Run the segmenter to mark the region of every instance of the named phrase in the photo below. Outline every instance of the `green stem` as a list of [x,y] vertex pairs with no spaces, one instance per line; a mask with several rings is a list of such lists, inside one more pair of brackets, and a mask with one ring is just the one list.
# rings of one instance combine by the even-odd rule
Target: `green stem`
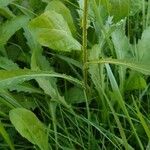
[[87,53],[87,27],[88,13],[88,0],[84,0],[84,4],[83,17],[83,29],[82,33],[83,31],[82,36],[82,44],[83,58],[83,75],[84,85],[87,91],[87,68],[85,64],[86,64],[88,58]]
[[[87,116],[89,121],[90,121],[90,113],[88,99],[88,85],[87,81],[88,73],[87,64],[86,66],[88,59],[87,44],[87,29],[88,13],[88,0],[84,0],[83,18],[83,24],[82,43],[83,59],[83,79],[85,90],[84,89],[84,94],[86,101]],[[88,149],[90,149],[90,143],[91,133],[90,124],[88,124]]]

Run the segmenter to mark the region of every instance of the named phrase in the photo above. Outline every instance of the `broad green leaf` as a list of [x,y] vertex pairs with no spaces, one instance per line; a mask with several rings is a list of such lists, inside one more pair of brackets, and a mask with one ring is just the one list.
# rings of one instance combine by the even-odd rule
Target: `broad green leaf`
[[43,46],[45,46],[55,50],[62,51],[81,50],[81,46],[78,41],[73,38],[70,30],[67,24],[62,15],[57,13],[54,11],[47,11],[44,13],[30,22],[29,26],[34,36],[35,37],[36,37],[39,43]]
[[65,21],[67,21],[69,27],[73,34],[75,34],[76,31],[72,16],[71,17],[71,13],[69,9],[59,0],[53,0],[47,5],[46,10],[47,11],[52,10],[60,14],[64,17]]
[[48,138],[46,132],[46,128],[40,121],[36,116],[35,114],[28,110],[23,108],[15,108],[17,109],[12,109],[9,114],[10,118],[10,119],[12,123],[15,127],[18,132],[25,138],[29,140],[32,144],[37,145],[42,150],[48,150]]
[[8,21],[7,21],[1,25],[0,26],[0,34],[4,36],[0,36],[0,45],[2,45],[6,44],[6,43],[9,39],[16,31],[20,29],[24,26],[26,25],[29,20],[29,18],[25,16],[20,16],[16,17]]
[[138,41],[138,47],[137,45],[138,55],[139,61],[147,63],[149,63],[150,57],[150,43],[149,45],[150,41],[150,27],[149,27],[143,31],[142,35],[141,40]]
[[13,86],[24,82],[25,81],[32,80],[30,79],[35,79],[41,77],[54,77],[63,78],[72,82],[76,83],[80,85],[82,85],[82,82],[70,76],[68,76],[64,74],[55,73],[44,71],[33,71],[26,69],[20,69],[11,71],[0,70],[0,88],[9,88]]
[[2,136],[5,140],[7,144],[8,144],[10,149],[13,150],[15,150],[14,146],[10,138],[3,125],[0,120],[0,135],[2,135]]
[[8,5],[15,0],[0,0],[0,7],[4,7]]

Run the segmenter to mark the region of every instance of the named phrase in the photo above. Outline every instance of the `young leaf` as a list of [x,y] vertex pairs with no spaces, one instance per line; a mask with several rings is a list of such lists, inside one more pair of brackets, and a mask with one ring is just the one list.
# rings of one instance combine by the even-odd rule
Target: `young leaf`
[[45,46],[55,50],[62,51],[81,50],[81,46],[79,42],[73,38],[70,30],[67,24],[62,15],[57,13],[54,11],[47,11],[44,13],[30,22],[29,26],[34,36],[35,37],[36,37],[39,43],[43,46]]
[[32,144],[37,145],[42,150],[48,150],[48,140],[46,132],[46,127],[44,127],[44,126],[36,116],[35,114],[28,110],[23,108],[15,108],[17,109],[12,109],[9,114],[10,118],[10,119],[12,123],[15,127],[18,132],[24,137],[29,140]]
[[73,34],[75,34],[76,31],[72,16],[71,17],[71,13],[69,9],[59,0],[53,0],[47,5],[46,10],[47,11],[52,10],[60,14],[62,14],[63,18],[64,16],[65,21],[67,21],[69,27]]

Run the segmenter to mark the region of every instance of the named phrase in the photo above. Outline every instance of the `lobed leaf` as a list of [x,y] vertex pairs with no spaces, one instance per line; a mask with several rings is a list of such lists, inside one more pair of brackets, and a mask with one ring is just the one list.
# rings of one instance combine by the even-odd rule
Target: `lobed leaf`
[[24,82],[25,81],[32,80],[30,79],[35,79],[39,77],[56,77],[63,78],[72,82],[76,83],[80,85],[82,85],[82,82],[70,76],[68,76],[64,74],[53,73],[44,71],[33,71],[26,69],[20,69],[11,71],[0,70],[0,88],[9,88],[13,86]]
[[0,35],[4,35],[2,36],[0,36],[0,45],[2,45],[6,44],[6,43],[14,33],[20,29],[24,26],[26,25],[29,20],[30,19],[26,16],[18,16],[14,18],[8,21],[7,21],[0,26]]

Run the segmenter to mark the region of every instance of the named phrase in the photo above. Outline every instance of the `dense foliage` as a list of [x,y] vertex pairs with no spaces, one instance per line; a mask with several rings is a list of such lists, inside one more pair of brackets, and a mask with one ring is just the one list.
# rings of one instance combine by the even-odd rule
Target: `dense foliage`
[[77,150],[75,149],[84,150],[134,150],[150,150],[150,90],[149,86],[150,64],[150,0],[0,0],[0,150],[30,150],[34,149],[39,150]]

